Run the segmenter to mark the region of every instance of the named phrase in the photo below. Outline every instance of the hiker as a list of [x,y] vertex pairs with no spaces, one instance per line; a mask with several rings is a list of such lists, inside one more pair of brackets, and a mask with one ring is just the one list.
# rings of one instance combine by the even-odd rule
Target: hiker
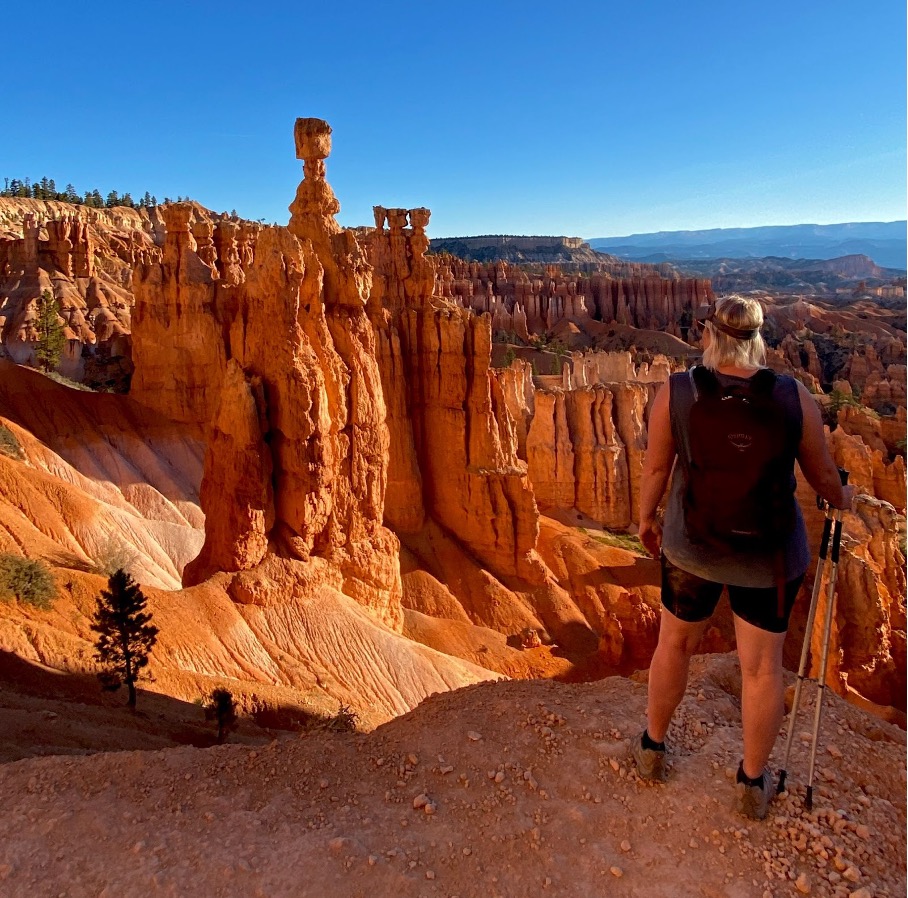
[[[655,397],[649,419],[647,451],[641,484],[639,536],[647,550],[662,563],[662,611],[658,641],[649,672],[647,727],[632,748],[639,774],[645,779],[665,781],[665,737],[674,712],[686,690],[690,659],[726,586],[729,592],[742,675],[743,758],[737,771],[736,808],[748,817],[765,818],[771,794],[771,775],[766,766],[784,716],[782,652],[790,614],[810,560],[803,517],[795,499],[795,458],[812,488],[833,507],[850,508],[854,488],[843,486],[827,447],[818,404],[804,386],[789,375],[776,375],[765,366],[762,305],[752,299],[733,294],[696,313],[704,328],[702,365],[672,376]],[[662,526],[655,515],[671,476],[671,485]]]

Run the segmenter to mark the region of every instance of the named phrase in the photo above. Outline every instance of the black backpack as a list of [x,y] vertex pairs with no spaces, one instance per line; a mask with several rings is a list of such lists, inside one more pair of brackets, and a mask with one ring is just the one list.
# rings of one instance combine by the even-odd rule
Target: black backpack
[[688,430],[689,458],[687,485],[683,500],[687,532],[692,541],[735,548],[780,551],[783,547],[796,521],[792,470],[800,436],[789,422],[783,405],[772,399],[777,377],[770,369],[761,369],[745,383],[723,387],[717,377],[705,367],[697,366],[689,371],[694,400],[690,410]]

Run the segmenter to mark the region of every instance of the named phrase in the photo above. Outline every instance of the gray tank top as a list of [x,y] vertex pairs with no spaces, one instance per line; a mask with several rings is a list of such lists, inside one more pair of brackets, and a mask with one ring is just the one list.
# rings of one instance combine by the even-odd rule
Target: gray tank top
[[[689,540],[684,522],[683,497],[686,491],[685,465],[680,460],[682,455],[689,463],[690,456],[688,422],[690,410],[694,400],[693,386],[687,371],[670,376],[669,386],[671,427],[675,436],[677,456],[674,465],[664,519],[662,548],[665,556],[676,567],[708,580],[729,585],[757,588],[767,588],[776,586],[776,553],[763,550],[744,551],[730,547],[703,546]],[[796,520],[784,552],[786,582],[804,574],[811,561],[802,511],[795,500]],[[782,405],[797,434],[802,431],[802,414],[796,382],[789,375],[778,375],[773,392],[773,399]],[[715,372],[723,388],[748,380]],[[793,465],[790,477],[794,486]]]

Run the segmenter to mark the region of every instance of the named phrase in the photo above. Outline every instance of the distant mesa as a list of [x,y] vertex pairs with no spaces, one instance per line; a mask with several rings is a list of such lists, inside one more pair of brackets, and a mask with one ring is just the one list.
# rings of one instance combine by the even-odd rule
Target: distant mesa
[[480,236],[441,238],[431,239],[431,253],[448,253],[466,261],[554,264],[609,262],[615,260],[605,253],[596,251],[580,237],[552,236],[486,235]]
[[908,264],[908,241],[906,237],[906,220],[888,222],[858,222],[824,225],[810,224],[645,233],[624,236],[589,239],[591,248],[627,259],[655,263],[666,261],[730,258],[735,259],[776,257],[788,259],[815,259],[826,260],[846,256],[867,255],[878,265],[887,268],[905,269]]

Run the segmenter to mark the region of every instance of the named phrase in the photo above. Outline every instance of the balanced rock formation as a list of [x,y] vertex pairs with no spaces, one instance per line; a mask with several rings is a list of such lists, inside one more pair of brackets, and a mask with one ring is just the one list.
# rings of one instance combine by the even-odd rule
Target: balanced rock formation
[[397,542],[382,525],[388,438],[372,329],[365,311],[372,273],[352,233],[342,231],[333,218],[339,206],[324,178],[324,160],[330,149],[330,128],[317,120],[299,120],[296,131],[297,155],[304,160],[305,177],[294,200],[289,228],[274,227],[247,234],[241,253],[237,226],[227,220],[194,230],[206,239],[200,256],[191,221],[198,212],[185,203],[164,208],[166,231],[162,260],[140,264],[135,273],[134,357],[138,368],[131,391],[136,400],[199,430],[208,447],[200,499],[209,525],[202,553],[184,572],[184,583],[197,583],[218,571],[250,571],[271,553],[303,562],[322,557],[338,573],[344,591],[367,605],[394,627],[400,624]]

